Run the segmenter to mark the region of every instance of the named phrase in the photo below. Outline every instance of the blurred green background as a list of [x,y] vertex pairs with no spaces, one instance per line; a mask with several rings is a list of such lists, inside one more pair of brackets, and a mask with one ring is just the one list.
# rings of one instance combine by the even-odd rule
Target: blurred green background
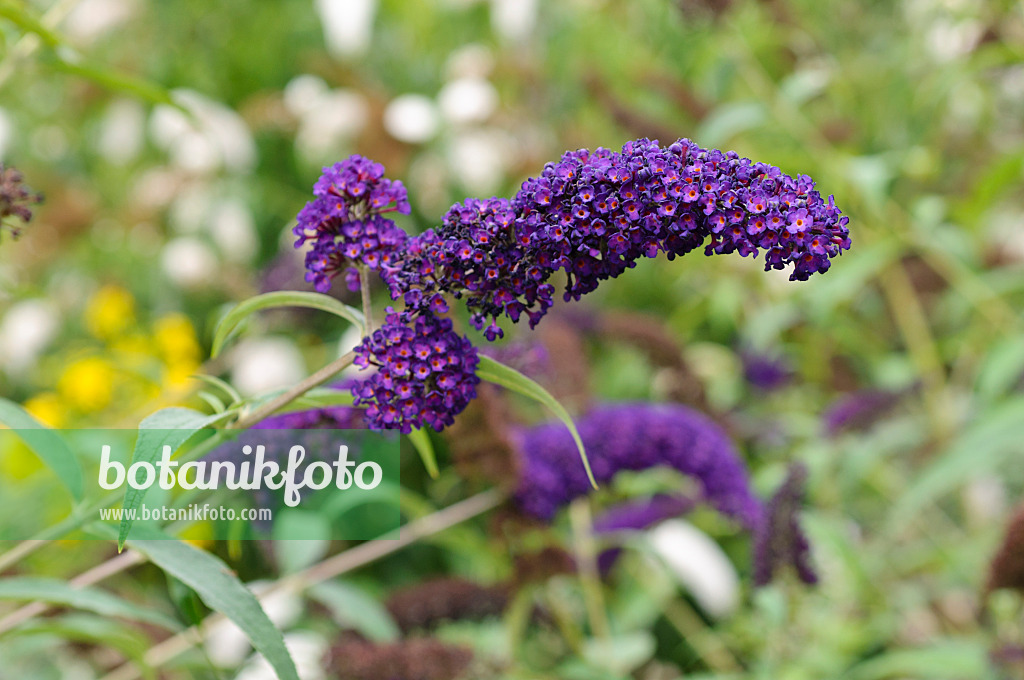
[[[849,217],[853,247],[824,275],[800,284],[740,257],[645,261],[589,298],[587,309],[644,311],[663,320],[713,412],[727,415],[762,492],[775,488],[788,461],[803,460],[811,470],[806,521],[823,581],[815,590],[778,586],[758,592],[729,620],[703,623],[698,633],[729,649],[747,671],[716,654],[663,654],[696,678],[977,678],[992,672],[987,655],[1001,645],[1024,644],[1019,601],[1003,602],[994,619],[978,623],[986,569],[1024,480],[1024,3],[1005,0],[911,0],[848,2],[809,0],[458,0],[242,1],[59,0],[55,3],[1,0],[0,16],[0,160],[18,167],[47,200],[20,240],[0,242],[0,392],[55,427],[130,427],[160,405],[195,402],[191,378],[207,358],[213,325],[228,305],[265,290],[306,287],[289,230],[322,166],[359,152],[381,162],[407,185],[414,213],[398,222],[412,233],[433,226],[452,203],[467,196],[509,195],[566,149],[621,146],[627,139],[683,137],[812,176]],[[279,314],[261,317],[223,359],[203,367],[249,394],[296,382],[353,341],[327,319]],[[609,343],[587,349],[594,393],[609,399],[665,399],[659,369],[631,347]],[[784,387],[764,392],[743,377],[750,355],[779,359],[791,374]],[[0,458],[0,474],[27,480],[41,468],[28,453]],[[28,8],[55,36],[42,41],[10,19]],[[425,492],[440,500],[458,483],[450,472]],[[855,417],[838,423],[834,409],[842,398]]]

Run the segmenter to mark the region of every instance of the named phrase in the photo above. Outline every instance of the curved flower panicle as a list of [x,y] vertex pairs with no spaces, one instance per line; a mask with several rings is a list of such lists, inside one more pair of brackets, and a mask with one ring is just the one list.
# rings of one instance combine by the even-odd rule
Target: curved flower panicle
[[655,257],[660,250],[671,258],[688,253],[707,241],[706,255],[738,252],[744,257],[765,250],[765,270],[795,265],[790,280],[805,280],[813,273],[827,271],[831,259],[850,247],[847,223],[831,197],[823,199],[808,176],[790,177],[774,166],[739,157],[737,153],[705,149],[684,138],[663,149],[656,141],[642,139],[626,143],[619,154],[602,148],[567,152],[558,163],[549,163],[539,177],[528,179],[512,202],[519,216],[516,227],[538,257],[542,253],[570,276],[564,299],[575,299],[595,289],[601,280],[616,277],[642,257]]
[[[296,248],[312,240],[313,246],[306,254],[307,281],[313,282],[318,291],[327,292],[334,276],[354,265],[360,264],[376,271],[407,239],[406,233],[391,220],[381,215],[387,212],[410,213],[405,186],[400,182],[384,178],[384,166],[356,154],[345,160],[325,169],[314,187],[315,198],[300,211],[293,232],[297,237]],[[358,289],[358,277],[347,273],[348,287]]]
[[15,239],[21,234],[21,228],[13,226],[7,222],[8,218],[16,218],[22,222],[27,224],[33,217],[31,206],[42,202],[42,195],[31,191],[24,183],[24,178],[21,172],[14,168],[0,163],[0,237],[4,226],[8,228]]
[[376,367],[377,371],[365,379],[356,381],[352,388],[356,406],[366,406],[365,418],[370,429],[397,429],[406,434],[426,424],[439,431],[454,421],[454,416],[461,412],[476,395],[476,385],[480,382],[475,372],[479,359],[476,349],[469,340],[453,332],[451,321],[426,311],[411,322],[389,307],[384,324],[354,350],[356,354],[355,364],[362,368]]
[[793,267],[790,280],[806,280],[812,274],[829,270],[831,259],[850,247],[848,223],[831,196],[824,200],[809,176],[790,177],[774,166],[739,157],[737,153],[702,148],[684,138],[664,148],[655,141],[643,139],[627,142],[618,153],[603,148],[567,152],[558,162],[548,163],[540,175],[526,180],[513,199],[470,199],[449,209],[442,226],[413,239],[382,270],[394,299],[403,299],[412,315],[427,305],[444,305],[436,299],[441,292],[465,299],[475,325],[490,341],[503,336],[497,320],[507,316],[514,324],[525,314],[533,328],[551,307],[554,290],[549,280],[557,271],[564,271],[568,279],[563,299],[573,301],[596,289],[601,281],[619,276],[642,258],[654,258],[662,251],[671,259],[704,245],[705,255],[739,252],[743,256],[765,254],[765,270]]
[[[700,413],[680,405],[666,404],[626,404],[596,408],[576,422],[596,480],[605,483],[622,470],[639,470],[660,466],[669,466],[699,482],[703,500],[725,515],[752,529],[757,527],[763,507],[750,488],[746,469],[733,444],[716,424]],[[519,433],[519,449],[522,459],[520,483],[515,496],[523,511],[545,520],[551,519],[560,508],[590,491],[590,485],[571,436],[562,423],[547,423]]]

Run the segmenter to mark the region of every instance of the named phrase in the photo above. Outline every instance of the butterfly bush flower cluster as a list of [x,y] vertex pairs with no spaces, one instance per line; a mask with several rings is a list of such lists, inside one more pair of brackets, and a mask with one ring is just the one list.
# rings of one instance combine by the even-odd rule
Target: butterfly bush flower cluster
[[365,416],[370,426],[382,429],[398,429],[407,434],[414,428],[427,424],[439,431],[454,422],[454,415],[460,413],[476,395],[478,354],[471,342],[453,331],[451,321],[427,312],[408,322],[390,307],[385,323],[355,349],[355,364],[361,368],[376,367],[376,372],[352,387],[356,406],[366,406]]
[[15,218],[26,224],[32,219],[33,213],[30,206],[40,203],[42,199],[42,195],[32,192],[24,183],[24,178],[21,172],[11,167],[6,167],[0,162],[0,237],[4,228],[9,229],[13,237],[17,238],[21,232],[21,228],[10,223],[8,218]]
[[[700,413],[680,405],[640,403],[598,407],[576,422],[596,480],[601,483],[610,481],[619,471],[668,466],[699,482],[703,501],[749,529],[757,528],[762,512],[762,505],[750,488],[745,466],[728,437],[715,423]],[[521,474],[515,501],[524,512],[549,521],[559,509],[589,492],[592,487],[579,460],[579,453],[567,429],[560,423],[547,423],[519,432],[518,447],[521,457]],[[683,512],[685,503],[658,501],[663,511],[670,504],[672,512]],[[609,526],[619,523],[609,519]]]
[[452,207],[440,227],[415,238],[383,273],[394,298],[402,297],[410,307],[433,303],[438,290],[464,299],[473,314],[472,323],[491,340],[503,335],[496,321],[504,316],[516,323],[524,313],[534,327],[551,306],[554,287],[547,281],[559,270],[568,276],[564,300],[575,300],[596,289],[601,280],[617,277],[643,257],[652,258],[663,252],[671,259],[703,245],[706,255],[738,252],[743,256],[765,253],[765,270],[792,267],[791,280],[806,280],[811,274],[828,270],[831,259],[850,247],[847,223],[831,197],[823,199],[808,175],[793,178],[776,167],[739,157],[736,153],[704,149],[684,138],[663,149],[657,142],[643,139],[627,143],[620,152],[584,149],[566,153],[559,162],[548,164],[540,176],[528,179],[510,202],[500,199],[470,200]]
[[382,214],[395,211],[405,214],[411,212],[403,182],[384,178],[384,166],[356,154],[348,159],[326,168],[314,187],[315,198],[300,211],[293,232],[297,237],[296,248],[312,241],[312,247],[305,253],[306,277],[320,293],[329,290],[333,278],[344,271],[349,288],[358,290],[358,273],[353,267],[361,265],[373,270],[379,269],[406,240],[407,233]]
[[[410,212],[403,185],[383,178],[383,167],[357,155],[326,170],[314,188],[315,199],[298,215],[298,245],[314,242],[307,256],[307,278],[325,292],[336,274],[354,264],[377,270],[403,309],[389,315],[388,324],[358,349],[361,366],[377,366],[378,372],[354,391],[360,404],[368,405],[370,427],[407,430],[424,425],[444,426],[474,397],[475,350],[438,317],[448,311],[448,297],[464,301],[472,323],[490,342],[504,336],[498,320],[506,318],[515,323],[525,316],[533,328],[552,306],[555,289],[550,279],[561,271],[567,278],[564,300],[575,300],[634,266],[639,259],[665,253],[670,260],[704,245],[706,255],[738,252],[743,256],[765,254],[765,270],[792,267],[791,280],[802,280],[829,268],[831,259],[850,247],[847,222],[831,196],[825,200],[807,175],[792,177],[773,166],[697,145],[683,138],[664,148],[655,141],[642,139],[626,143],[618,153],[603,148],[568,152],[559,161],[547,164],[540,176],[527,179],[513,198],[468,199],[451,207],[438,227],[409,238],[382,212]],[[402,328],[410,329],[423,345],[424,329],[439,334],[434,339],[457,350],[452,367],[443,375],[421,360],[410,374],[403,354],[411,339]]]

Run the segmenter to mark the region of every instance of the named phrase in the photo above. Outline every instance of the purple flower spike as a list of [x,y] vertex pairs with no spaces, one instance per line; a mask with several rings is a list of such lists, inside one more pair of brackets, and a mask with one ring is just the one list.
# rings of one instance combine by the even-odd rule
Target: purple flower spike
[[376,367],[376,372],[352,386],[356,406],[367,406],[365,416],[369,427],[376,430],[396,429],[406,434],[427,424],[439,431],[454,422],[454,416],[463,411],[476,394],[476,386],[480,379],[474,374],[479,361],[476,349],[470,342],[453,331],[451,321],[424,311],[411,322],[389,308],[385,323],[357,347],[355,364],[363,368]]
[[[313,246],[306,254],[307,281],[314,283],[317,291],[326,292],[335,276],[358,263],[376,271],[406,242],[407,234],[381,213],[397,211],[406,215],[411,211],[403,183],[384,178],[384,166],[356,154],[346,160],[326,168],[314,187],[315,198],[300,211],[293,231],[297,237],[296,248],[312,240]],[[347,285],[358,289],[358,280],[346,275]]]
[[[597,408],[576,421],[596,480],[600,483],[608,482],[621,470],[641,470],[658,466],[670,466],[700,483],[703,501],[752,530],[759,524],[762,506],[750,489],[746,469],[733,444],[719,427],[704,415],[681,405],[667,404],[624,404]],[[591,490],[572,437],[561,423],[550,423],[534,427],[518,434],[522,472],[516,498],[523,511],[549,521],[561,507]]]
[[565,271],[568,281],[564,296],[568,302],[596,289],[602,280],[617,277],[642,258],[664,253],[671,259],[704,245],[706,255],[737,252],[743,257],[765,251],[765,270],[792,267],[791,280],[806,280],[811,274],[828,270],[831,259],[850,247],[848,222],[831,198],[823,199],[808,176],[794,178],[765,163],[755,163],[732,152],[704,149],[684,138],[663,149],[654,141],[642,139],[626,143],[618,153],[603,148],[568,152],[557,162],[547,164],[540,176],[526,180],[513,199],[468,200],[451,208],[442,226],[416,238],[382,270],[394,299],[403,299],[412,315],[442,292],[464,299],[473,314],[472,322],[490,341],[503,336],[496,319],[507,316],[514,324],[525,314],[533,328],[552,305],[553,286],[547,282],[557,271]]
[[797,463],[790,466],[786,479],[769,501],[762,519],[755,533],[753,553],[753,578],[756,586],[767,586],[779,570],[787,566],[793,567],[801,581],[807,584],[818,583],[818,577],[811,564],[809,543],[799,524],[798,514],[803,501],[807,470],[802,464]]
[[691,511],[696,504],[687,497],[661,494],[645,500],[621,503],[610,508],[596,518],[593,523],[593,529],[596,534],[601,534],[621,531],[646,529],[664,520],[683,515]]
[[21,228],[8,223],[8,218],[15,218],[26,224],[32,219],[33,213],[29,206],[40,203],[42,199],[41,195],[32,192],[26,187],[22,173],[14,168],[6,167],[0,162],[0,237],[4,227],[10,230],[13,237],[17,238],[20,234]]

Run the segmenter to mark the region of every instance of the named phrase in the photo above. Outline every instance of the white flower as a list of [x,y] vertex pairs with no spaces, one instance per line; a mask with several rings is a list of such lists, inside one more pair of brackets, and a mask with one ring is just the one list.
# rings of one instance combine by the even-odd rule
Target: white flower
[[131,18],[136,11],[137,3],[133,0],[79,0],[65,19],[62,28],[64,33],[79,45],[87,45],[103,35],[113,30]]
[[[340,89],[321,92],[303,106],[294,101],[289,105],[289,110],[302,111],[295,143],[300,152],[307,158],[318,161],[336,156],[335,147],[341,143],[356,136],[365,126],[368,119],[368,106],[363,96],[355,91]],[[293,90],[291,98],[298,99]]]
[[3,108],[0,108],[0,161],[4,158],[13,136],[13,122],[10,117]]
[[385,129],[394,138],[407,143],[423,143],[433,138],[437,133],[439,125],[439,119],[434,103],[425,96],[413,94],[406,94],[398,97],[390,102],[385,111],[383,121]]
[[265,337],[257,339],[248,339],[240,342],[232,353],[232,383],[244,395],[249,396],[280,388],[291,387],[306,376],[305,362],[300,352],[290,340],[282,337]]
[[256,163],[256,146],[248,127],[237,113],[223,105],[190,90],[175,90],[173,94],[175,101],[190,113],[191,118],[178,109],[168,106],[160,106],[155,109],[150,122],[151,134],[156,144],[170,154],[172,162],[182,169],[197,173],[211,172],[222,167],[233,172],[248,172]]
[[[321,635],[310,631],[296,631],[284,636],[285,645],[295,663],[298,676],[302,680],[322,680],[325,676],[322,666],[322,661],[327,649],[327,643]],[[236,680],[277,680],[278,677],[268,662],[261,656],[257,656],[236,676]]]
[[242,263],[251,261],[258,249],[258,240],[253,216],[247,205],[241,199],[229,198],[221,201],[213,208],[209,223],[209,230],[214,241],[227,260]]
[[456,124],[477,123],[485,121],[494,113],[498,103],[498,94],[493,85],[487,79],[476,77],[466,77],[457,79],[446,84],[439,93],[438,100],[442,114],[450,122]]
[[0,363],[9,374],[24,374],[33,366],[37,358],[56,335],[60,324],[59,312],[52,303],[43,299],[32,299],[19,302],[9,308],[0,321]]
[[735,568],[717,543],[694,526],[680,519],[674,519],[663,522],[648,533],[650,544],[671,572],[707,613],[717,618],[723,617],[735,610],[739,599],[739,580]]
[[526,39],[533,33],[537,18],[537,0],[491,0],[491,21],[494,31],[506,40],[519,41]]
[[376,9],[376,0],[314,0],[315,9],[321,20],[325,42],[329,52],[335,57],[340,58],[358,55],[366,52],[371,43],[373,22]]
[[193,237],[181,237],[168,242],[161,255],[161,265],[164,272],[173,283],[183,288],[197,288],[215,281],[219,268],[218,260],[214,252],[203,242]]
[[130,100],[117,100],[108,107],[103,119],[97,143],[98,152],[109,162],[118,165],[124,165],[135,159],[141,150],[145,131],[145,111],[140,103]]
[[512,161],[515,148],[510,138],[499,131],[473,130],[458,134],[452,141],[448,151],[448,161],[451,170],[472,194],[493,194],[498,190]]

